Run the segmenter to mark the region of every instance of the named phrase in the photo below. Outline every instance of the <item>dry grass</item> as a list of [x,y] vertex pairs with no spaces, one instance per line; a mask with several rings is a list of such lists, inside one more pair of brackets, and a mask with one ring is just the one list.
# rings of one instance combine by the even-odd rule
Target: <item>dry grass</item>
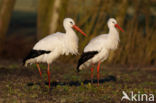
[[121,37],[119,49],[112,53],[108,61],[106,62],[109,64],[121,64],[126,65],[124,64],[135,65],[155,65],[156,63],[156,53],[155,55],[156,50],[154,46],[155,46],[156,34],[155,36],[156,31],[155,29],[156,23],[154,22],[156,18],[154,16],[154,21],[150,9],[153,2],[149,1],[145,1],[137,0],[135,3],[129,0],[118,0],[118,2],[113,0],[97,0],[96,2],[93,0],[80,0],[78,1],[74,0],[69,3],[68,12],[67,16],[74,18],[74,20],[76,20],[77,25],[81,26],[82,29],[89,35],[87,39],[82,36],[80,36],[80,51],[82,51],[84,47],[88,42],[90,39],[98,35],[103,33],[107,33],[108,30],[107,25],[107,21],[109,17],[115,17],[120,25],[124,28],[125,32],[123,33],[120,32],[120,39]]
[[[85,31],[89,36],[86,38],[81,35],[80,36],[78,32],[78,35],[80,39],[79,49],[80,53],[81,53],[84,47],[89,41],[91,39],[100,34],[109,32],[108,31],[107,22],[108,18],[112,17],[116,18],[119,24],[125,31],[124,33],[120,33],[120,42],[119,47],[115,52],[111,52],[109,58],[106,62],[107,64],[111,64],[134,65],[138,65],[142,66],[149,65],[156,65],[156,50],[155,46],[156,34],[155,36],[156,31],[155,26],[156,28],[156,18],[152,12],[152,10],[155,10],[155,1],[145,0],[137,0],[134,2],[130,0],[95,0],[69,0],[67,8],[67,11],[62,11],[63,14],[61,15],[57,31],[64,31],[64,29],[62,25],[63,15],[65,15],[65,17],[69,17],[73,18],[77,25]],[[7,57],[9,56],[5,56],[5,54],[11,55],[9,57],[18,58],[23,58],[31,48],[32,46],[36,41],[33,40],[35,40],[36,28],[35,22],[33,22],[33,28],[31,27],[25,27],[26,24],[29,18],[27,18],[24,14],[19,13],[19,15],[15,15],[13,17],[18,19],[12,24],[17,24],[19,19],[21,20],[23,15],[23,18],[25,22],[19,27],[13,27],[10,31],[13,29],[16,32],[8,32],[18,38],[11,40],[8,44],[6,41],[6,44],[5,49],[6,47],[5,53],[0,57]],[[67,56],[60,59],[65,62],[68,61],[76,63],[79,57],[79,56]],[[14,48],[20,48],[18,47],[22,47],[21,55],[12,52],[14,51]],[[26,34],[25,36],[21,36],[20,41],[16,41],[18,42],[18,46],[10,42],[17,42],[14,40],[19,39],[17,36],[21,35],[22,34]],[[27,40],[26,38],[31,36],[27,36],[28,34],[33,35],[33,39],[32,40],[28,40],[26,44],[22,42]],[[35,17],[31,20],[34,21],[36,17]],[[32,22],[31,22],[27,24],[31,25]],[[18,16],[22,17],[18,18]],[[16,49],[17,51],[20,49]],[[30,45],[29,47],[27,46]]]

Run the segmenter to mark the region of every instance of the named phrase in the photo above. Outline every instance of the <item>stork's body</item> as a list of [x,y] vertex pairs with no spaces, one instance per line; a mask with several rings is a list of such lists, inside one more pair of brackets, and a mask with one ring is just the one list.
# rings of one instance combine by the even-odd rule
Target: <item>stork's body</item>
[[[84,49],[84,51],[79,60],[77,68],[78,71],[90,65],[92,65],[92,66],[97,63],[98,63],[97,70],[97,77],[99,80],[99,73],[100,63],[107,59],[109,55],[110,50],[114,50],[117,49],[119,41],[120,41],[119,36],[119,34],[115,27],[117,27],[121,30],[123,31],[117,24],[116,20],[112,18],[108,20],[109,33],[107,34],[102,34],[92,39]],[[91,73],[93,72],[93,66],[91,69]],[[93,75],[91,74],[91,78],[93,78]]]
[[81,31],[75,24],[73,20],[69,18],[65,18],[63,23],[66,33],[56,32],[58,33],[52,34],[42,39],[34,45],[33,49],[30,52],[27,57],[23,60],[25,66],[27,66],[27,64],[37,63],[37,67],[40,73],[40,77],[41,75],[41,71],[39,65],[39,63],[47,63],[48,65],[48,71],[49,87],[50,89],[50,78],[49,65],[56,59],[61,55],[68,55],[69,53],[71,54],[75,54],[75,56],[78,52],[78,38],[76,34],[72,28],[76,29],[77,30],[82,33],[82,34],[86,36],[86,34]]
[[43,50],[48,53],[45,53],[34,58],[30,58],[30,59],[26,61],[25,65],[27,65],[29,63],[46,63],[50,64],[57,58],[61,55],[68,55],[69,53],[74,54],[76,55],[78,52],[78,38],[74,31],[72,29],[70,32],[65,34],[58,32],[54,34],[52,34],[44,38],[34,45],[36,46],[33,47],[33,51],[34,50],[38,51]]

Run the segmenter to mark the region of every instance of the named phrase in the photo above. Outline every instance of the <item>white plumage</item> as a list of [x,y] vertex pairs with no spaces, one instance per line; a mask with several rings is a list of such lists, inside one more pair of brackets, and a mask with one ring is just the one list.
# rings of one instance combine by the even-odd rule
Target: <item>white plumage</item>
[[[73,29],[73,28],[80,32],[81,33],[85,36],[87,35],[80,29],[76,26],[74,21],[70,18],[65,18],[67,19],[64,19],[63,25],[65,29],[66,33],[57,32],[57,33],[49,35],[46,37],[37,42],[34,46],[32,50],[29,54],[24,60],[24,65],[27,66],[27,64],[38,63],[47,63],[49,67],[49,63],[50,64],[57,58],[61,55],[68,55],[69,53],[74,54],[78,54],[78,38],[76,34]],[[39,70],[40,71],[39,65],[37,66]]]
[[[109,33],[107,34],[102,34],[92,39],[84,49],[84,51],[80,59],[79,60],[78,66],[77,69],[80,70],[92,64],[92,65],[98,63],[98,62],[102,62],[108,58],[110,50],[114,50],[117,49],[119,41],[120,41],[119,36],[119,34],[115,27],[119,28],[122,32],[123,31],[119,26],[117,23],[117,22],[114,18],[110,18],[107,23],[109,29]],[[96,53],[91,53],[93,52],[98,52]],[[91,57],[89,57],[87,58],[87,55]],[[86,57],[87,59],[85,60]],[[92,55],[94,56],[91,56]]]
[[[33,50],[40,50],[49,51],[51,52],[46,54],[46,53],[34,58],[31,58],[25,61],[25,66],[27,66],[27,64],[32,63],[30,64],[35,63],[46,63],[50,64],[57,58],[61,55],[68,55],[69,53],[74,54],[78,54],[78,38],[76,34],[72,28],[72,27],[76,25],[75,24],[73,20],[69,18],[65,18],[67,19],[64,19],[64,23],[63,23],[66,33],[56,32],[58,33],[52,34],[51,34],[47,36],[39,41],[34,45]],[[83,34],[85,35],[84,32]]]

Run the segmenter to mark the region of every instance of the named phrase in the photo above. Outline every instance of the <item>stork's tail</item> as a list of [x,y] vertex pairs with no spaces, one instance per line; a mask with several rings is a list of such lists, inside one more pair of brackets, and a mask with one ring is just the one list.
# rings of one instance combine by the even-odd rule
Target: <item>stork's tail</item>
[[27,59],[25,57],[23,60],[23,66],[27,67]]
[[85,62],[84,64],[78,65],[77,64],[77,68],[76,68],[78,73],[85,67],[87,66]]
[[23,66],[25,66],[26,60],[24,57],[23,62]]
[[78,62],[77,69],[76,67],[78,73],[84,66],[85,61],[86,62],[93,57],[99,52],[97,51],[88,51],[90,52],[86,52],[82,53],[82,54]]
[[80,68],[79,70],[80,65],[78,64],[76,69],[78,73],[79,71],[80,73]]
[[27,66],[28,62],[28,60],[39,56],[41,55],[50,53],[52,51],[39,50],[34,50],[32,49],[29,53],[23,60],[23,65],[26,66]]

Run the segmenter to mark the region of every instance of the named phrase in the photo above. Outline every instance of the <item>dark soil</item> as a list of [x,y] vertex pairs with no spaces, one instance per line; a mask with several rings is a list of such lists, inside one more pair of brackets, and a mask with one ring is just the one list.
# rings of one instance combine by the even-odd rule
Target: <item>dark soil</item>
[[88,69],[83,70],[76,74],[76,64],[69,64],[57,62],[52,64],[51,73],[51,89],[48,88],[48,83],[46,69],[46,65],[41,65],[42,71],[42,79],[40,76],[35,65],[30,66],[27,68],[23,68],[21,61],[6,61],[2,60],[0,66],[0,102],[9,103],[20,103],[18,102],[26,103],[39,102],[44,103],[42,102],[57,103],[121,103],[122,92],[123,90],[127,92],[133,91],[137,93],[139,92],[148,94],[151,93],[156,94],[156,68],[152,67],[145,67],[143,68],[137,67],[129,68],[131,67],[111,66],[101,66],[100,77],[100,87],[97,86],[96,73],[96,69],[94,69],[94,81],[91,85],[90,78],[90,70]]

